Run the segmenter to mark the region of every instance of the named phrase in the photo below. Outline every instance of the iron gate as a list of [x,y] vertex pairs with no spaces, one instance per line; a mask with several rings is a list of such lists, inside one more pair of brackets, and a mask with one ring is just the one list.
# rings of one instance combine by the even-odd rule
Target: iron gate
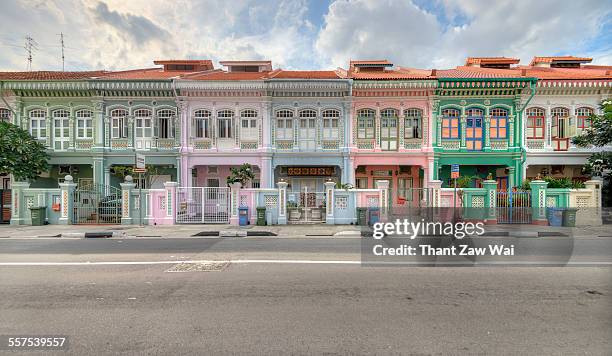
[[530,224],[532,221],[531,196],[531,192],[526,190],[511,190],[505,191],[497,191],[497,222],[503,224]]
[[177,215],[176,219],[177,223],[193,223],[216,224],[225,224],[229,223],[230,201],[230,187],[179,187],[177,190]]
[[325,222],[326,211],[325,196],[326,196],[324,192],[318,192],[309,190],[306,186],[303,190],[290,192],[288,195],[287,209],[288,219],[288,223],[292,223],[296,224],[303,223],[320,223]]
[[121,197],[121,190],[117,188],[105,185],[89,183],[78,186],[74,193],[73,220],[73,224],[121,224],[121,219],[122,206]]

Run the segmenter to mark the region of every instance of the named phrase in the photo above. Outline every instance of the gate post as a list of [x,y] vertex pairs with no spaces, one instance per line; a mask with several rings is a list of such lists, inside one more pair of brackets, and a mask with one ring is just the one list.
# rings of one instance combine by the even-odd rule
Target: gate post
[[431,190],[432,188],[432,198],[431,207],[440,207],[441,205],[440,198],[440,194],[442,182],[441,180],[431,180],[433,181],[429,181],[428,185]]
[[278,202],[279,206],[278,213],[278,224],[281,225],[287,224],[286,205],[286,190],[288,183],[282,180],[277,183],[278,187]]
[[532,217],[532,224],[541,225],[547,225],[548,223],[546,215],[546,190],[548,182],[543,181],[538,179],[530,181],[531,193]]
[[240,190],[242,185],[240,182],[230,183],[230,212],[231,210],[230,219],[230,225],[239,225],[239,218],[238,214],[239,202],[239,198]]
[[132,212],[133,198],[131,192],[135,187],[132,176],[128,175],[124,178],[124,183],[120,183],[122,191],[122,198],[121,225],[129,225],[133,223]]
[[485,216],[485,224],[497,224],[496,212],[497,202],[496,200],[497,196],[497,182],[494,180],[486,180],[482,182],[483,189],[484,187],[486,191],[485,202]]
[[25,223],[25,209],[21,208],[25,206],[23,203],[24,201],[24,190],[29,188],[30,184],[29,182],[13,182],[11,185],[11,190],[12,200],[11,202],[12,208],[10,223],[12,225],[20,225]]
[[73,206],[74,202],[74,190],[76,189],[76,185],[73,181],[73,177],[71,175],[67,175],[64,179],[64,183],[60,183],[59,185],[61,189],[61,215],[58,221],[59,224],[67,225],[72,223],[73,216],[74,212]]
[[165,194],[165,211],[166,209],[164,220],[171,221],[167,224],[175,224],[176,210],[176,189],[179,183],[175,182],[164,182]]
[[377,189],[379,189],[379,195],[380,213],[380,217],[381,221],[386,221],[388,209],[389,201],[388,194],[389,182],[387,181],[378,180],[375,183]]
[[325,187],[326,207],[326,224],[335,224],[334,219],[334,214],[335,200],[334,191],[336,183],[332,181],[328,181],[324,183]]

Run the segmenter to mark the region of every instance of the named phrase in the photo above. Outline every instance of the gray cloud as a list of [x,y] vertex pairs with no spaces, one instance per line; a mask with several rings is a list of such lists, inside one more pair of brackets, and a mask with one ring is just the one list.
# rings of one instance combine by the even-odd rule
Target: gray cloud
[[93,10],[95,19],[107,24],[128,35],[135,41],[138,43],[146,43],[155,40],[164,40],[170,38],[170,33],[158,26],[146,17],[130,14],[120,14],[119,12],[110,10],[109,9],[106,3],[99,2]]

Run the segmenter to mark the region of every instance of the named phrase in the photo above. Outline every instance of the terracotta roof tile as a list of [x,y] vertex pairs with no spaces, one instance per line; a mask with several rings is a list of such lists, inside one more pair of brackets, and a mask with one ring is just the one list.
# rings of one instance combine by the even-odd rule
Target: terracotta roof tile
[[270,74],[270,79],[339,79],[341,78],[336,71],[326,71],[322,70],[314,71],[297,71],[279,70]]
[[471,67],[461,66],[453,69],[439,70],[436,71],[436,77],[439,78],[507,78],[522,77],[521,72],[514,69],[483,68],[477,67]]
[[192,71],[165,71],[161,68],[146,68],[144,69],[140,69],[121,71],[107,72],[104,74],[97,77],[100,79],[113,79],[136,80],[159,80],[175,78],[181,77],[188,74],[195,73]]
[[109,73],[104,71],[91,71],[73,72],[51,71],[30,71],[28,72],[0,72],[0,80],[70,80],[87,79],[100,76]]
[[266,79],[270,72],[228,72],[220,70],[211,71],[189,74],[182,77],[183,79],[198,80],[223,81],[256,80],[261,80]]
[[520,60],[516,58],[504,57],[468,57],[466,61],[466,65],[475,64],[517,64],[521,61]]
[[431,70],[427,70],[411,68],[401,68],[397,70],[388,70],[373,72],[375,71],[358,71],[360,72],[350,71],[348,74],[349,77],[354,79],[361,80],[408,80],[429,79],[433,79]]
[[541,57],[535,56],[537,57],[533,57],[532,61],[530,62],[530,66],[532,66],[537,63],[551,63],[555,61],[570,61],[587,62],[591,62],[592,58],[585,57],[565,56],[559,56]]
[[554,68],[542,67],[520,66],[518,70],[525,70],[527,77],[535,77],[541,80],[555,79],[560,80],[564,79],[567,80],[596,79],[612,79],[612,74],[609,69],[612,67],[600,66],[589,66],[589,68],[582,67],[580,68]]

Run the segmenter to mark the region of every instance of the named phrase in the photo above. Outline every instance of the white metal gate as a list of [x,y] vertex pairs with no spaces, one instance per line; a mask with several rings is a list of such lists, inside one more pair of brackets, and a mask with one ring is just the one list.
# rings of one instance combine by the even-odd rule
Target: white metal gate
[[229,223],[230,203],[230,187],[179,187],[177,190],[177,223],[193,223],[216,224],[225,224]]

